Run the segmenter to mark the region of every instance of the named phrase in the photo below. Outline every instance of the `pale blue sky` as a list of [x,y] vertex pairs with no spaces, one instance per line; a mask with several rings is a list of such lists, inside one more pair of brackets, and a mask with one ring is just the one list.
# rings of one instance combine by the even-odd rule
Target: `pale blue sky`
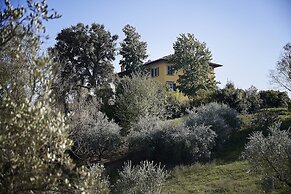
[[[166,55],[173,53],[173,44],[180,33],[192,33],[201,41],[205,42],[211,51],[213,56],[213,61],[224,65],[216,70],[216,74],[217,80],[221,82],[220,88],[229,80],[234,82],[237,87],[243,88],[247,88],[253,85],[260,89],[264,89],[275,88],[270,85],[269,70],[275,68],[276,62],[279,58],[282,48],[288,41],[291,42],[291,0],[216,0],[149,0],[145,1],[129,0],[88,0],[84,1],[70,0],[48,0],[49,7],[56,9],[63,16],[59,19],[54,21],[47,22],[47,33],[51,36],[45,45],[52,46],[57,33],[63,29],[79,22],[90,24],[94,22],[102,24],[113,34],[118,34],[120,42],[124,37],[121,29],[127,24],[133,25],[141,35],[143,40],[148,43],[148,49],[149,59],[153,60]],[[120,70],[117,59],[115,66],[116,71]]]

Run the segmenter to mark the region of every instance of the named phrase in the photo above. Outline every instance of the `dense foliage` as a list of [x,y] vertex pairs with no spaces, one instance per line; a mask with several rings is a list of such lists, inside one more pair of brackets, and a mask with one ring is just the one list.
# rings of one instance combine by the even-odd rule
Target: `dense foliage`
[[260,91],[259,94],[261,101],[261,108],[284,108],[288,107],[289,98],[287,93],[285,92],[276,91],[272,90],[266,90],[264,91]]
[[139,164],[140,165],[132,166],[131,162],[125,163],[123,167],[122,171],[119,172],[119,178],[114,186],[113,194],[114,193],[119,194],[160,194],[163,185],[167,176],[167,172],[164,169],[164,168],[159,165],[157,165],[152,162],[146,161],[144,161]]
[[98,103],[91,101],[83,101],[76,103],[69,121],[71,136],[74,142],[74,148],[73,152],[78,156],[78,158],[84,161],[100,161],[107,155],[113,155],[112,153],[121,145],[122,139],[120,132],[120,128],[117,124],[110,120],[101,112],[97,109]]
[[253,86],[245,90],[234,87],[236,86],[232,82],[228,82],[223,89],[217,89],[213,94],[212,100],[217,102],[227,104],[227,105],[241,113],[254,113],[261,109],[268,108],[286,108],[290,100],[287,93],[278,91],[270,90],[263,90],[259,91]]
[[257,132],[253,133],[250,137],[250,141],[245,145],[245,149],[244,156],[249,162],[251,166],[251,170],[255,171],[264,176],[267,176],[278,180],[291,187],[291,136],[290,131],[280,130],[280,124],[277,123],[272,127],[269,128],[270,134],[265,137],[261,132]]
[[[61,103],[65,106],[69,99],[72,99],[75,95],[77,99],[85,89],[88,93],[97,93],[97,89],[108,87],[113,78],[113,73],[114,67],[112,62],[115,58],[116,52],[116,41],[118,37],[117,35],[111,35],[111,33],[105,29],[104,25],[96,24],[94,23],[90,26],[79,23],[76,25],[64,29],[57,35],[56,44],[51,51],[54,55],[56,60],[60,62],[60,66],[57,71],[57,77],[54,89],[60,103]],[[64,111],[68,113],[68,110]]]
[[214,147],[216,134],[208,126],[200,125],[188,127],[185,127],[181,125],[173,125],[167,122],[160,121],[156,118],[145,117],[140,119],[138,123],[133,127],[132,131],[129,135],[129,145],[131,150],[136,151],[142,151],[145,156],[149,159],[166,163],[174,164],[189,163],[197,161],[204,161],[210,158],[212,148]]
[[124,32],[125,36],[124,40],[120,43],[121,48],[119,52],[119,54],[123,57],[121,58],[120,63],[121,67],[126,68],[124,69],[131,72],[135,72],[141,70],[144,63],[144,61],[148,56],[146,52],[147,52],[147,43],[140,40],[141,36],[137,33],[135,28],[128,24],[121,30]]
[[238,114],[235,110],[224,104],[212,103],[204,105],[203,105],[199,107],[192,109],[190,113],[186,118],[185,120],[185,124],[187,127],[191,127],[204,124],[205,125],[210,127],[216,134],[217,135],[216,142],[219,146],[228,139],[230,135],[238,129],[239,129],[240,125],[240,119],[238,118]]
[[195,96],[199,90],[206,90],[213,89],[215,85],[214,77],[210,75],[210,68],[209,63],[212,58],[211,52],[210,52],[205,43],[202,43],[191,34],[181,34],[177,39],[173,46],[174,52],[171,60],[173,64],[173,69],[176,71],[180,70],[184,72],[184,74],[179,76],[178,83],[179,83],[178,88],[180,91],[189,96]]
[[186,110],[190,107],[190,99],[182,93],[178,91],[173,91],[169,90],[166,94],[166,115],[167,119],[170,119],[179,118],[186,114]]
[[[0,101],[0,111],[1,109],[0,126],[1,130],[0,137],[1,156],[0,157],[0,175],[1,173],[0,185],[1,193],[36,192],[45,192],[49,193],[58,192],[79,192],[83,191],[90,192],[97,192],[99,188],[96,184],[104,184],[90,175],[90,169],[82,167],[77,169],[76,167],[66,152],[71,148],[71,141],[68,137],[67,128],[65,124],[63,116],[52,108],[53,100],[50,96],[50,79],[44,79],[42,73],[49,75],[45,68],[41,71],[31,68],[33,74],[38,74],[43,82],[39,97],[33,101],[26,97],[13,99],[15,90],[11,89],[9,84],[1,88],[3,92]],[[17,82],[11,82],[12,85],[17,85]],[[32,78],[36,76],[36,75],[30,77]]]
[[116,120],[119,120],[120,125],[123,127],[123,132],[127,133],[131,126],[135,123],[141,118],[147,115],[154,116],[163,117],[165,110],[165,87],[163,86],[157,81],[147,76],[135,75],[130,76],[132,77],[126,77],[122,79],[117,88],[116,95],[115,110]]

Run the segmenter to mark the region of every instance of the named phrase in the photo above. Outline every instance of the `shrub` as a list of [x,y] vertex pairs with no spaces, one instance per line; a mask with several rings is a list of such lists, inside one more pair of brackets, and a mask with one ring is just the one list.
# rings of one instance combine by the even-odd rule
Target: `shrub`
[[290,131],[280,130],[280,123],[278,123],[273,126],[269,128],[270,134],[266,137],[263,136],[262,132],[257,132],[253,133],[250,137],[250,141],[245,145],[245,150],[243,156],[248,160],[250,164],[251,170],[260,174],[267,177],[271,177],[280,181],[286,184],[291,187],[291,136]]
[[128,137],[129,141],[129,146],[131,150],[142,150],[145,155],[150,159],[157,161],[161,161],[174,164],[179,163],[190,163],[196,161],[206,160],[210,157],[211,151],[215,143],[216,134],[207,126],[202,125],[196,126],[184,127],[180,125],[173,126],[166,122],[159,121],[152,119],[151,120],[144,118],[139,121],[138,124],[141,130],[136,132],[136,130],[131,132]]
[[81,100],[74,110],[71,117],[69,122],[70,124],[71,135],[74,142],[74,152],[80,159],[85,160],[93,160],[97,159],[99,161],[106,156],[105,155],[111,154],[118,149],[122,142],[122,137],[120,134],[120,127],[115,123],[107,119],[106,115],[96,109],[97,104],[92,101],[87,102]]
[[248,108],[248,103],[246,99],[246,95],[245,91],[241,89],[235,88],[235,86],[232,82],[228,82],[223,89],[219,89],[214,92],[213,97],[217,102],[225,104],[239,112],[246,112]]
[[275,123],[280,121],[278,111],[270,110],[266,109],[262,109],[264,110],[261,110],[255,114],[253,119],[252,122],[252,126],[263,129],[265,129],[272,126]]
[[161,190],[167,176],[167,172],[159,165],[157,165],[152,162],[146,161],[142,161],[139,165],[135,166],[132,166],[131,162],[126,163],[123,167],[122,171],[119,172],[119,178],[114,186],[113,193],[120,194],[157,194],[161,193]]
[[115,111],[117,120],[119,120],[125,134],[127,134],[132,124],[138,122],[139,118],[141,118],[147,115],[161,117],[163,117],[165,110],[165,88],[157,81],[147,76],[137,75],[132,75],[132,78],[126,77],[121,80],[117,88],[116,95]]
[[178,91],[169,91],[167,92],[166,103],[166,115],[168,119],[171,119],[178,118],[186,114],[186,109],[190,107],[190,102],[189,98],[180,92]]
[[192,110],[188,116],[185,120],[185,126],[187,127],[191,127],[199,125],[211,126],[209,127],[215,132],[217,136],[216,142],[219,146],[220,145],[228,139],[231,133],[239,128],[240,124],[241,123],[239,117],[238,119],[238,114],[235,110],[224,104],[212,103],[209,104],[200,106],[200,107],[192,109]]
[[149,159],[153,159],[153,155],[158,147],[159,143],[159,141],[162,141],[163,128],[164,122],[162,122],[159,118],[155,117],[146,116],[146,117],[140,119],[137,123],[133,125],[127,138],[129,144],[129,148],[131,152],[138,151],[143,151],[145,157]]
[[165,161],[169,160],[173,163],[190,163],[200,161],[204,161],[209,159],[211,155],[211,151],[215,144],[215,139],[216,135],[214,131],[211,130],[209,126],[198,125],[196,126],[184,127],[180,126],[176,127],[170,126],[164,129],[164,132],[162,138],[159,142],[159,145],[157,151],[157,155],[160,154],[164,156]]

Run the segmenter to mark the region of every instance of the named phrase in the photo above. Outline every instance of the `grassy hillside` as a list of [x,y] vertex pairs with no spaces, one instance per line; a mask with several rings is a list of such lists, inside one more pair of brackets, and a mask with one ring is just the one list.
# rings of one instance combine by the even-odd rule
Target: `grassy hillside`
[[[258,128],[252,126],[252,120],[255,115],[244,115],[241,116],[243,123],[241,129],[232,135],[228,142],[225,143],[224,149],[222,152],[215,154],[216,161],[209,164],[201,165],[203,164],[196,164],[189,166],[182,166],[176,167],[170,172],[170,176],[167,181],[163,189],[163,194],[177,194],[200,193],[252,193],[258,194],[263,193],[261,177],[259,175],[249,174],[249,167],[247,161],[242,161],[240,157],[248,137],[254,131],[261,130],[266,132],[266,129]],[[291,116],[290,112],[285,111],[284,114],[278,114],[282,121],[282,128],[287,129],[291,124]],[[283,187],[275,189],[272,193],[279,193],[283,194],[291,193],[291,189],[283,186]]]
[[171,176],[167,181],[163,191],[164,194],[172,193],[175,194],[200,193],[263,193],[261,187],[260,181],[260,177],[248,173],[248,165],[246,161],[240,161],[227,164],[219,165],[212,164],[206,165],[200,165],[198,164],[187,167],[183,166],[177,167],[172,171]]

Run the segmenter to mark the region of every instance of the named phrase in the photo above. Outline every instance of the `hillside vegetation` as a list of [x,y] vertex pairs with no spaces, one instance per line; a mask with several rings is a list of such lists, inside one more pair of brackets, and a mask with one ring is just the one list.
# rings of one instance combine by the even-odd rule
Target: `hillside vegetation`
[[[241,154],[244,149],[244,146],[248,140],[249,135],[255,131],[262,131],[266,133],[266,129],[257,128],[252,125],[256,115],[240,115],[243,123],[239,131],[233,134],[225,144],[224,150],[217,154],[215,161],[207,164],[201,164],[197,163],[189,166],[181,165],[173,168],[168,179],[167,180],[162,192],[164,194],[169,194],[208,193],[266,193],[261,176],[253,173],[251,173],[249,163],[241,158]],[[291,123],[291,113],[286,109],[269,109],[264,111],[266,111],[277,114],[282,121],[281,129],[288,129]],[[277,193],[286,194],[291,192],[290,188],[280,185],[270,193]]]

